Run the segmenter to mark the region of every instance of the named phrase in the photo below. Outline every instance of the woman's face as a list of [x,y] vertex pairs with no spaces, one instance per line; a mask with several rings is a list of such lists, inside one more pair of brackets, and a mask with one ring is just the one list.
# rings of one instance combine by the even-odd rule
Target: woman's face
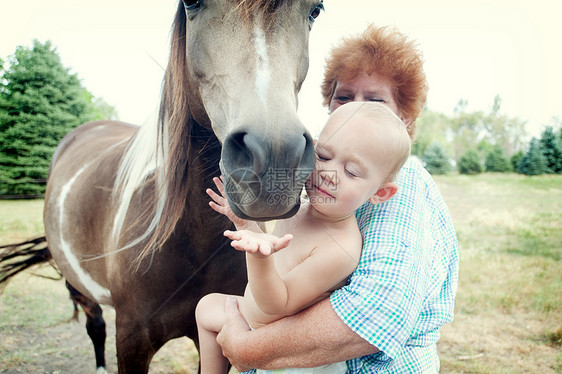
[[380,102],[386,105],[400,117],[407,125],[411,121],[406,121],[401,115],[400,111],[392,93],[392,86],[390,81],[375,73],[368,75],[365,72],[353,80],[345,82],[341,81],[337,82],[336,87],[329,106],[330,113],[340,106],[349,102],[358,101],[373,101]]

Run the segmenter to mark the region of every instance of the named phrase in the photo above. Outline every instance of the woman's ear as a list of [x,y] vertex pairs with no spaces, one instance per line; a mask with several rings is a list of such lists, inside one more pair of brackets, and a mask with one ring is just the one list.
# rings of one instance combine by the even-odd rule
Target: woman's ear
[[375,204],[379,204],[384,202],[388,200],[396,194],[398,187],[395,183],[391,182],[385,182],[369,200],[370,203]]

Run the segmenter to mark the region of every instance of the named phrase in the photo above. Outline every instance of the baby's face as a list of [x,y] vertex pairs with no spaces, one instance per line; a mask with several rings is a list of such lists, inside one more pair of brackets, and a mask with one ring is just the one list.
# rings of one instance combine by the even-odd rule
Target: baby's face
[[388,148],[387,135],[384,126],[377,126],[370,123],[366,123],[363,115],[348,110],[334,113],[328,121],[315,145],[316,160],[315,169],[306,186],[311,202],[318,209],[335,216],[351,214],[368,200],[388,179],[392,162],[392,153]]

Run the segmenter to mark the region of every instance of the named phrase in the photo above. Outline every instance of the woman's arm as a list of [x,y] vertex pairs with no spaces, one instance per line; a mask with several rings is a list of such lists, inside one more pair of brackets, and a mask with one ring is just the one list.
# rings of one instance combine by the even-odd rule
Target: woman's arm
[[331,307],[330,301],[326,299],[295,315],[287,317],[252,331],[237,309],[236,299],[227,299],[225,306],[225,311],[227,315],[227,321],[217,338],[217,342],[221,345],[224,354],[239,371],[245,371],[251,368],[270,369],[279,369],[289,367],[313,367],[348,360],[353,358],[376,353],[378,349],[367,342],[345,325]]

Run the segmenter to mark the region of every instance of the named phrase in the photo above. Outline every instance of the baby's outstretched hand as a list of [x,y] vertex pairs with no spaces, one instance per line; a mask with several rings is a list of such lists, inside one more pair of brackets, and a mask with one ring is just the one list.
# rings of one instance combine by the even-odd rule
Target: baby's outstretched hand
[[231,245],[238,250],[244,251],[260,257],[266,257],[284,248],[286,248],[293,237],[291,234],[287,234],[280,238],[270,234],[262,233],[258,233],[248,230],[231,231],[227,230],[223,234],[232,240]]
[[232,212],[225,194],[224,184],[223,186],[222,178],[214,177],[213,180],[220,194],[219,196],[216,192],[209,188],[206,191],[213,201],[210,201],[209,204],[211,208],[221,214],[225,215],[238,228],[244,228],[248,223],[248,221],[238,217]]

